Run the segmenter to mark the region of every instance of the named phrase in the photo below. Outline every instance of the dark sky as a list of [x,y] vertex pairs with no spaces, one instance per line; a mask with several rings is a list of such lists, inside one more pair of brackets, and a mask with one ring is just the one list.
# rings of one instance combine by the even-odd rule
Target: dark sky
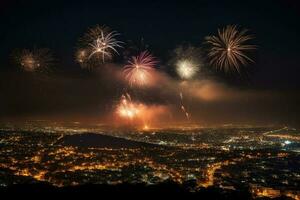
[[160,1],[156,0],[148,1],[71,1],[42,0],[44,1],[20,0],[1,0],[1,48],[0,52],[1,68],[6,61],[12,49],[35,46],[40,47],[47,47],[53,50],[60,62],[68,64],[63,66],[73,65],[73,53],[77,40],[88,28],[97,24],[106,24],[121,33],[124,40],[139,40],[142,36],[158,56],[163,57],[167,52],[183,42],[189,42],[195,45],[200,45],[206,35],[215,33],[218,28],[230,24],[236,24],[249,29],[256,35],[256,42],[259,46],[257,65],[260,71],[254,78],[256,84],[268,87],[294,87],[299,88],[300,82],[298,76],[300,68],[298,63],[300,38],[299,18],[300,7],[294,0],[236,1],[219,1],[215,0],[199,1]]
[[[299,74],[300,70],[298,59],[299,59],[300,29],[299,25],[300,7],[296,0],[282,0],[220,1],[216,0],[194,1],[164,1],[160,0],[144,1],[123,1],[109,0],[87,1],[25,0],[0,0],[0,19],[1,23],[0,40],[0,59],[1,87],[5,94],[12,96],[11,92],[4,90],[22,90],[21,93],[28,93],[23,87],[15,86],[13,81],[25,78],[11,66],[9,59],[12,49],[19,48],[46,47],[52,50],[57,60],[59,70],[64,72],[59,75],[68,77],[68,73],[74,74],[81,73],[80,68],[73,60],[73,56],[78,38],[90,27],[99,24],[104,24],[119,32],[123,41],[144,39],[154,54],[160,58],[162,65],[167,63],[170,52],[178,45],[186,42],[196,46],[200,46],[205,36],[211,34],[215,34],[218,28],[231,24],[235,24],[248,29],[256,36],[255,42],[259,47],[256,57],[255,69],[248,84],[250,88],[281,91],[293,93],[292,98],[299,92],[300,86]],[[9,109],[6,103],[4,115],[14,113],[22,113],[25,109],[15,109],[15,107],[26,107],[20,104],[21,100],[14,100]],[[35,108],[26,103],[28,111]],[[70,95],[77,96],[75,91]],[[4,102],[10,102],[9,98]]]

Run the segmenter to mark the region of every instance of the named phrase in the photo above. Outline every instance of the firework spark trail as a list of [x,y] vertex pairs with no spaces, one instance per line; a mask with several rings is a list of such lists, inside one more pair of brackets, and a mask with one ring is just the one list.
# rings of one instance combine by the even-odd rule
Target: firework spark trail
[[225,28],[221,29],[223,30],[218,29],[218,36],[208,36],[205,38],[205,42],[208,46],[208,56],[210,64],[217,67],[219,69],[226,72],[231,72],[235,71],[241,74],[241,66],[246,66],[250,62],[255,62],[251,58],[247,56],[246,52],[256,49],[256,46],[247,44],[247,42],[254,38],[252,36],[247,34],[248,30],[244,29],[239,31],[235,25],[230,25]]
[[179,95],[180,97],[180,101],[181,109],[185,115],[188,121],[189,119],[190,121],[190,115],[187,111],[186,107],[184,105],[183,93],[181,91]]
[[125,79],[129,82],[130,86],[136,85],[140,86],[145,85],[150,83],[151,79],[151,73],[155,68],[155,66],[158,62],[155,57],[152,56],[149,52],[145,51],[136,56],[132,57],[128,62],[128,64],[124,67],[123,72],[125,76]]

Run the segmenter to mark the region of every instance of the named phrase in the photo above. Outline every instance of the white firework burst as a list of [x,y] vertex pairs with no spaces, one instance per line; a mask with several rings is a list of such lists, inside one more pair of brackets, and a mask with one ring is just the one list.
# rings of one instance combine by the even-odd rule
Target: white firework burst
[[113,31],[114,32],[105,33],[105,32],[101,30],[100,36],[93,41],[94,42],[89,43],[90,49],[91,47],[91,52],[89,56],[89,60],[90,59],[94,56],[102,57],[102,61],[105,62],[105,59],[111,59],[114,52],[118,54],[117,48],[120,47],[121,49],[122,45],[121,47],[122,42],[117,40],[115,37],[120,34]]

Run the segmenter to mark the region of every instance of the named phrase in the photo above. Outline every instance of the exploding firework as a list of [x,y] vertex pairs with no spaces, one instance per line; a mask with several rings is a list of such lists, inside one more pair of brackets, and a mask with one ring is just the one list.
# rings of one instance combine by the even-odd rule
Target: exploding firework
[[96,25],[95,27],[91,28],[89,28],[87,32],[86,32],[82,38],[80,38],[80,43],[83,43],[81,44],[86,45],[94,41],[98,38],[101,37],[101,33],[107,33],[111,32],[111,29],[110,28],[106,26],[102,26]]
[[32,72],[41,71],[45,71],[53,62],[53,58],[49,50],[47,49],[34,49],[33,51],[25,49],[24,50],[16,52],[14,56],[14,58],[17,64],[25,71]]
[[[175,66],[176,66],[176,71],[178,75],[182,80],[181,83],[187,83],[187,81],[193,79],[198,75],[200,71],[203,72],[203,65],[202,52],[200,48],[197,48],[190,45],[186,46],[180,46],[174,50],[173,55],[172,53],[173,58],[170,62],[170,65]],[[190,114],[187,109],[187,107],[184,102],[183,95],[183,88],[180,88],[179,92],[180,100],[179,108],[184,114],[187,120],[190,120]]]
[[202,68],[203,64],[202,59],[202,54],[200,49],[189,45],[187,46],[181,46],[175,49],[172,55],[173,58],[171,60],[169,65],[176,66],[176,71],[178,75],[181,79],[187,80],[195,78],[198,73]]
[[76,53],[75,56],[76,62],[77,62],[82,65],[85,65],[83,64],[87,63],[88,59],[88,54],[87,50],[83,49],[79,49]]
[[145,130],[149,129],[149,124],[154,124],[158,122],[161,122],[162,119],[165,119],[169,112],[169,110],[166,106],[160,105],[149,105],[136,101],[135,102],[127,92],[126,94],[122,95],[115,108],[115,112],[114,112],[116,117],[115,119],[119,126],[120,125],[127,125],[139,127]]
[[118,106],[117,107],[117,113],[121,118],[130,119],[136,118],[139,114],[140,113],[141,105],[140,105],[133,103],[129,94],[128,94],[121,96],[121,100]]
[[199,70],[198,65],[193,62],[194,61],[186,60],[181,60],[175,65],[177,66],[176,70],[178,75],[183,79],[191,79],[196,75]]
[[[97,61],[101,60],[104,64],[104,62],[113,58],[114,53],[118,54],[117,48],[121,48],[122,46],[121,45],[123,42],[116,40],[116,36],[120,35],[118,33],[114,31],[109,31],[111,30],[107,27],[103,26],[104,27],[96,26],[95,28],[91,29],[85,34],[83,38],[80,39],[80,44],[81,48],[76,52],[76,61],[84,67],[89,64],[92,68]],[[83,54],[84,51],[84,56]]]
[[103,31],[101,34],[101,37],[98,38],[93,42],[88,45],[91,47],[91,52],[89,56],[89,59],[95,55],[100,56],[98,55],[102,56],[102,61],[105,62],[105,58],[111,59],[113,51],[118,54],[118,52],[116,49],[116,47],[122,47],[118,44],[121,43],[114,38],[117,34],[113,32],[106,34]]
[[245,66],[250,62],[255,62],[251,58],[247,56],[246,52],[256,49],[256,46],[247,44],[249,40],[253,39],[253,36],[247,34],[248,30],[244,29],[239,31],[237,27],[238,26],[230,25],[220,30],[219,28],[217,36],[209,36],[205,38],[205,42],[208,46],[208,57],[211,65],[215,66],[219,69],[226,72],[236,72],[241,73],[241,66]]
[[151,74],[152,72],[155,68],[155,66],[158,62],[155,57],[152,56],[149,52],[145,51],[140,54],[140,55],[132,57],[128,62],[128,65],[125,66],[123,71],[125,75],[126,80],[128,81],[131,86],[134,85],[139,85],[139,86],[148,84],[151,80]]

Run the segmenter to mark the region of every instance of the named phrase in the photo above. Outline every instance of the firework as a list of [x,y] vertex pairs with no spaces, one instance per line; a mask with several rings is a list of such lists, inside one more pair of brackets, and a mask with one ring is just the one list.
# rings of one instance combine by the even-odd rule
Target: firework
[[89,28],[87,32],[86,32],[82,38],[80,38],[79,43],[80,41],[81,45],[89,45],[87,44],[91,43],[102,36],[102,33],[106,33],[106,34],[112,31],[111,30],[109,27],[105,26],[96,25],[95,27],[91,28]]
[[194,61],[185,60],[181,60],[175,65],[177,66],[176,70],[179,76],[183,79],[191,79],[196,75],[199,70],[198,65],[193,62]]
[[246,52],[256,49],[256,46],[247,44],[253,37],[253,36],[247,34],[248,30],[244,29],[240,31],[236,28],[238,26],[230,25],[220,30],[219,28],[217,36],[209,36],[205,38],[205,42],[208,46],[208,57],[211,65],[215,66],[219,69],[226,72],[236,72],[241,73],[241,66],[245,66],[250,62],[255,62],[251,58],[247,56]]
[[95,55],[99,55],[102,56],[102,61],[105,62],[105,58],[111,59],[113,51],[118,54],[118,52],[116,49],[116,47],[122,47],[118,44],[121,43],[114,38],[117,34],[113,32],[106,34],[103,32],[101,32],[101,36],[91,43],[89,45],[91,48],[91,52],[89,56],[89,59]]
[[118,102],[115,107],[114,113],[116,118],[115,119],[119,126],[120,125],[124,125],[124,124],[141,128],[144,130],[148,130],[150,126],[150,124],[154,124],[158,122],[161,122],[162,119],[165,119],[169,112],[169,110],[166,106],[160,105],[148,105],[144,103],[138,101],[134,101],[128,93],[124,94],[123,94]]
[[152,56],[149,52],[145,51],[141,53],[140,54],[140,55],[132,57],[128,62],[129,63],[125,66],[123,71],[125,75],[126,80],[128,81],[131,86],[134,85],[139,85],[139,86],[148,84],[150,82],[151,78],[151,74],[152,72],[155,68],[155,66],[158,62],[155,57]]
[[[91,65],[97,61],[102,60],[103,64],[106,60],[108,60],[112,59],[114,53],[118,54],[117,48],[121,47],[122,42],[117,40],[116,36],[120,35],[118,33],[114,31],[109,31],[111,30],[107,27],[103,26],[104,27],[96,26],[95,28],[89,29],[87,33],[84,36],[84,37],[80,39],[80,47],[81,47],[76,54],[76,61],[82,65],[82,66],[86,66],[82,64],[88,64],[92,66],[94,65]],[[84,55],[81,55],[82,51],[85,51]]]
[[[200,71],[203,72],[203,65],[202,52],[200,48],[197,48],[190,45],[186,46],[180,46],[175,49],[173,53],[173,59],[171,59],[170,64],[170,65],[174,66],[175,64],[176,68],[177,75],[182,79],[181,83],[186,83],[188,79],[189,80],[193,79],[198,75]],[[185,104],[183,97],[184,96],[182,92],[184,88],[180,88],[179,94],[180,98],[180,102],[179,107],[185,116],[187,120],[190,120],[190,114],[187,109],[187,107]]]
[[76,62],[80,63],[78,64],[83,64],[87,62],[88,58],[88,54],[87,50],[83,49],[80,49],[76,52],[75,56]]
[[189,45],[187,46],[180,46],[174,50],[173,55],[173,59],[171,59],[170,64],[171,65],[176,67],[176,71],[178,75],[181,79],[187,80],[195,78],[195,77],[202,68],[203,64],[202,59],[202,54],[200,49]]
[[97,66],[99,66],[99,58],[89,59],[89,57],[91,49],[87,48],[79,48],[75,53],[75,60],[82,68],[86,69],[90,69],[90,70]]
[[89,59],[90,49],[86,49],[80,48],[76,51],[75,56],[75,60],[82,68],[89,69],[93,69],[95,67],[99,65],[99,60],[95,59]]
[[117,107],[117,113],[121,118],[130,119],[136,118],[139,114],[140,113],[141,105],[136,104],[132,102],[130,95],[126,94],[127,95],[122,95],[119,105]]
[[43,71],[47,69],[52,63],[53,62],[53,58],[49,50],[47,49],[34,49],[33,51],[25,49],[24,50],[17,52],[14,56],[14,58],[17,64],[25,71],[31,72],[38,71]]

